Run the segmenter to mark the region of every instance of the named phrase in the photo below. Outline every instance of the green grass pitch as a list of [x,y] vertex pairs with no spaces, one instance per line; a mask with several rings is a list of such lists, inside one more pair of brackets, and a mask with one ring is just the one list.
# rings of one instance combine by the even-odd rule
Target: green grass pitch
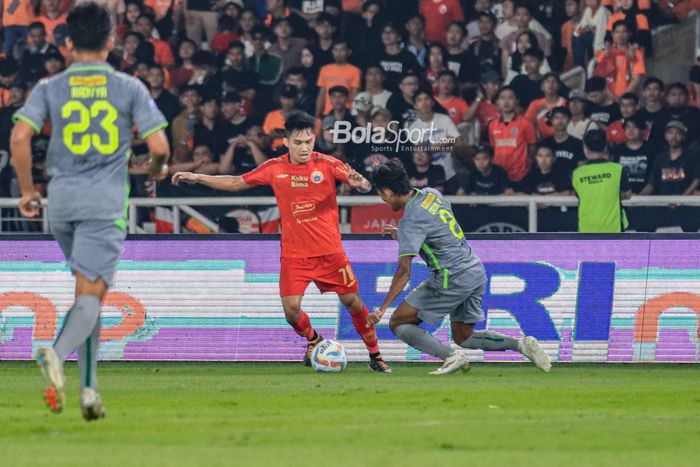
[[455,465],[507,466],[697,466],[700,462],[700,373],[696,365],[555,365],[551,373],[543,374],[530,365],[474,364],[470,373],[437,378],[426,374],[437,365],[396,365],[394,375],[372,374],[363,364],[353,363],[341,374],[316,374],[299,364],[247,363],[102,363],[100,370],[102,393],[107,409],[107,419],[88,424],[79,417],[76,364],[67,364],[69,402],[62,415],[49,414],[41,399],[41,377],[31,362],[1,362],[0,373],[0,466],[199,466],[287,466],[451,466]]

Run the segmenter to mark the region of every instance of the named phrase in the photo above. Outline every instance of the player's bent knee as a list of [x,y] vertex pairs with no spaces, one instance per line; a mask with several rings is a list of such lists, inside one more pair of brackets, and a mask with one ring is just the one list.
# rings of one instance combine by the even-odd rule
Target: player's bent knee
[[457,345],[461,345],[470,338],[473,333],[473,325],[469,325],[462,323],[452,323],[452,334],[453,340]]
[[359,313],[362,311],[363,305],[358,293],[351,293],[353,294],[348,294],[340,296],[341,301],[346,308],[351,313]]

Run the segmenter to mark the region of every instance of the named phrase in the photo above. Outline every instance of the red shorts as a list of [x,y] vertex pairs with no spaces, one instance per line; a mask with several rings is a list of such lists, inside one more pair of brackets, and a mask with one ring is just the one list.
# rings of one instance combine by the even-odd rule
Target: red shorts
[[358,283],[350,264],[344,253],[337,253],[329,255],[309,258],[281,258],[280,291],[280,296],[304,295],[310,282],[314,281],[321,292],[334,292],[341,295],[358,292]]

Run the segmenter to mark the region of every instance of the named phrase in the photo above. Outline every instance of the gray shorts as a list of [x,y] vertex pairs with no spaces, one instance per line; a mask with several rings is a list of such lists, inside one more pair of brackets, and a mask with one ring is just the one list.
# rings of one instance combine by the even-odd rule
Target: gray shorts
[[485,274],[483,274],[483,281],[478,271],[476,276],[465,271],[465,276],[449,282],[445,289],[442,282],[434,279],[428,279],[415,288],[405,299],[406,303],[419,310],[418,316],[420,320],[433,325],[443,320],[449,314],[451,322],[458,322],[470,324],[481,322],[485,319],[482,307],[482,301],[485,289]]
[[110,288],[112,288],[114,275],[119,257],[122,251],[123,243],[126,237],[126,231],[116,225],[114,221],[100,220],[88,220],[86,221],[64,222],[51,222],[50,227],[55,238],[58,242],[67,260],[68,265],[73,272],[78,272],[85,276],[88,280],[93,281],[101,276]]

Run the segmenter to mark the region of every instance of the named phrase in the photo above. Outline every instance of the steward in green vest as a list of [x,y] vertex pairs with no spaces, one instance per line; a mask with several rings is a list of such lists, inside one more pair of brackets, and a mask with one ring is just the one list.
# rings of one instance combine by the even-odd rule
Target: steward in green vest
[[597,129],[587,132],[584,136],[584,150],[587,160],[585,164],[575,169],[572,175],[572,185],[579,199],[578,216],[578,232],[599,233],[614,233],[623,232],[628,226],[628,222],[620,201],[631,198],[631,190],[626,169],[619,164],[608,160],[606,135],[602,130]]

